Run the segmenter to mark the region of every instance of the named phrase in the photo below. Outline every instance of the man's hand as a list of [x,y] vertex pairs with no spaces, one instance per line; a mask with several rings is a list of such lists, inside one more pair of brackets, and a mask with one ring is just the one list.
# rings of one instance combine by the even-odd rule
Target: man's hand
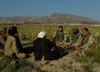
[[69,49],[73,46],[71,45],[67,47],[69,48],[67,49]]
[[77,51],[81,50],[81,49],[78,45],[76,48]]
[[60,42],[59,45],[60,43],[60,45],[64,43]]
[[52,38],[51,41],[54,41],[56,37],[56,36]]

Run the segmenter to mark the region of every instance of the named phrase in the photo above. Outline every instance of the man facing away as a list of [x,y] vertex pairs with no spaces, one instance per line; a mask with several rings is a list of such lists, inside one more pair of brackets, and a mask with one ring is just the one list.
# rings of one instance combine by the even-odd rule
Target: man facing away
[[1,28],[0,31],[0,51],[1,53],[1,49],[3,53],[5,43],[7,39],[6,36],[6,29],[8,28],[3,27],[5,28]]
[[46,32],[43,31],[39,32],[39,33],[37,37],[39,37],[33,42],[34,48],[34,50],[35,60],[39,60],[39,61],[43,59],[44,60],[52,60],[57,59],[60,55],[60,51],[58,50],[51,51],[51,48],[56,46],[57,45],[53,42],[52,42],[48,39],[46,39]]
[[59,46],[63,48],[65,46],[66,42],[67,39],[66,34],[63,30],[63,27],[61,26],[59,26],[57,31],[55,31],[52,39],[50,39],[56,43],[56,46]]

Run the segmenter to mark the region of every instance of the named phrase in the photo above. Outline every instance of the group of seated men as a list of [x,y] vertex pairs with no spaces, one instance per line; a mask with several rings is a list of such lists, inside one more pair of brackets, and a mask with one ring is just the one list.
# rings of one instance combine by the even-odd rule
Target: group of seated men
[[[40,59],[49,60],[53,60],[58,58],[62,56],[59,55],[61,55],[61,51],[60,47],[61,48],[65,50],[71,49],[77,51],[83,50],[87,50],[88,48],[94,44],[97,44],[98,42],[96,38],[96,37],[89,33],[88,29],[87,28],[83,28],[82,31],[83,34],[82,35],[79,31],[79,28],[76,26],[75,25],[72,29],[73,32],[70,34],[70,38],[68,43],[67,40],[66,34],[63,30],[63,27],[61,26],[59,26],[57,31],[55,31],[53,36],[51,40],[47,39],[46,38],[46,32],[42,31],[39,33],[37,37],[39,37],[32,43],[34,44],[34,48],[35,60],[42,60]],[[53,51],[51,51],[51,47],[52,49],[53,47],[57,48]]]
[[17,27],[13,26],[9,28],[8,33],[9,35],[7,39],[6,36],[6,29],[8,28],[1,28],[0,31],[0,52],[6,54],[4,55],[12,57],[16,59],[17,58],[22,59],[20,58],[25,58],[26,56],[26,54],[25,53],[21,53],[22,51],[22,46],[20,41],[18,37],[18,34]]
[[[42,60],[40,59],[49,60],[54,60],[60,57],[61,55],[61,51],[62,49],[66,50],[70,49],[78,51],[80,50],[89,48],[90,46],[96,43],[98,43],[97,39],[96,38],[96,37],[89,33],[88,29],[87,28],[83,28],[82,31],[83,34],[82,35],[79,31],[79,28],[76,26],[75,25],[72,29],[73,32],[70,35],[69,43],[67,40],[66,34],[63,30],[63,27],[61,26],[59,26],[57,31],[55,31],[53,36],[51,40],[47,39],[46,38],[46,32],[42,31],[41,30],[37,36],[37,39],[34,41],[33,42],[34,47],[32,48],[34,48],[34,52],[35,60]],[[13,26],[9,28],[8,33],[9,35],[7,39],[6,36],[6,29],[8,28],[1,28],[0,31],[0,48],[5,55],[16,58],[25,58],[26,56],[26,54],[24,53],[22,53],[23,48],[22,47],[21,43],[18,37],[18,34],[17,27]],[[56,48],[52,51],[51,50],[52,48]]]
[[[77,51],[82,49],[85,48],[89,47],[95,43],[99,43],[98,42],[95,36],[88,32],[90,31],[86,28],[83,28],[82,31],[83,34],[82,35],[79,31],[79,28],[76,26],[73,27],[72,30],[73,31],[70,35],[69,43],[66,43],[67,39],[66,41],[67,37],[66,39],[66,34],[67,33],[63,32],[63,27],[61,26],[59,26],[58,31],[54,32],[54,37],[53,35],[52,41],[54,41],[59,45],[57,46],[64,45],[61,47],[65,47],[65,49],[70,49],[77,50]],[[66,44],[66,45],[65,46],[65,44]]]

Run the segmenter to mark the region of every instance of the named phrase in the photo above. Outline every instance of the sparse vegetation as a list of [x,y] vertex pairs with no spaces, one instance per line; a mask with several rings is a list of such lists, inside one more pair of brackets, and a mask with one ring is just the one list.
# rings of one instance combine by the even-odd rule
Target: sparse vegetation
[[50,66],[54,66],[54,64],[50,64]]
[[91,70],[91,65],[87,65],[83,66],[84,71],[87,72],[93,72],[93,70]]
[[67,66],[64,64],[60,67],[64,70],[66,70]]
[[[43,24],[37,25],[21,25],[17,24],[19,25],[15,25],[14,26],[17,26],[18,27],[19,37],[21,41],[26,40],[30,40],[30,43],[26,44],[22,44],[24,48],[25,47],[28,47],[30,44],[32,47],[32,41],[36,39],[37,37],[37,33],[38,35],[39,31],[45,31],[47,35],[45,36],[49,39],[51,39],[54,31],[57,31],[59,25],[41,25]],[[0,57],[2,57],[4,58],[0,60],[0,72],[2,71],[9,72],[7,71],[14,72],[15,72],[19,70],[23,72],[27,71],[26,72],[30,69],[25,68],[26,66],[30,66],[30,63],[29,63],[25,60],[24,59],[20,60],[17,61],[12,58],[5,56],[2,54],[0,54]],[[91,50],[93,51],[88,51],[87,54],[87,56],[77,57],[76,58],[77,61],[80,62],[86,62],[84,63],[91,61],[91,63],[98,62],[96,63],[100,63],[100,47],[99,45],[95,45],[89,48],[93,49]],[[96,36],[100,44],[100,28],[99,26],[97,27],[86,25],[80,25],[78,26],[80,31],[81,32],[82,32],[82,28],[87,27],[89,29],[90,33]],[[68,39],[72,31],[72,27],[74,26],[71,25],[61,25],[64,27],[64,31],[67,33],[67,37]],[[83,65],[83,69],[86,71],[84,72],[92,72],[91,67],[89,65],[85,65],[84,67]],[[0,25],[0,28],[5,27],[7,27],[7,31],[11,26],[13,26],[13,25],[5,25],[4,23],[4,25]],[[66,67],[68,68],[64,63],[62,67],[64,71],[65,69],[66,71]],[[71,69],[71,65],[72,63],[71,61],[69,68],[70,69]],[[52,63],[50,66],[54,66]],[[66,40],[69,41],[69,40],[70,39]],[[66,55],[66,50],[65,53]],[[14,62],[15,60],[15,64]],[[7,35],[8,37],[8,34]]]
[[22,71],[25,67],[30,65],[30,63],[26,62],[27,61],[23,59],[21,60],[16,60],[13,58],[6,56],[5,56],[2,54],[0,54],[0,58],[1,56],[2,58],[0,61],[0,72],[2,71],[7,72],[16,72],[20,69],[22,69]]

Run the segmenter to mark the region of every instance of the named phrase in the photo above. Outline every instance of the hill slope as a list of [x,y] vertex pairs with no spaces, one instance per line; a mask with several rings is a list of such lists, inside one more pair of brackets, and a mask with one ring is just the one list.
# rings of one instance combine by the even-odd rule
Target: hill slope
[[0,23],[27,23],[25,24],[34,23],[82,23],[86,24],[84,23],[89,24],[95,24],[99,23],[99,22],[86,17],[78,16],[69,14],[65,14],[55,13],[51,15],[50,16],[49,18],[48,16],[38,17],[26,16],[22,16],[8,17],[0,17]]

